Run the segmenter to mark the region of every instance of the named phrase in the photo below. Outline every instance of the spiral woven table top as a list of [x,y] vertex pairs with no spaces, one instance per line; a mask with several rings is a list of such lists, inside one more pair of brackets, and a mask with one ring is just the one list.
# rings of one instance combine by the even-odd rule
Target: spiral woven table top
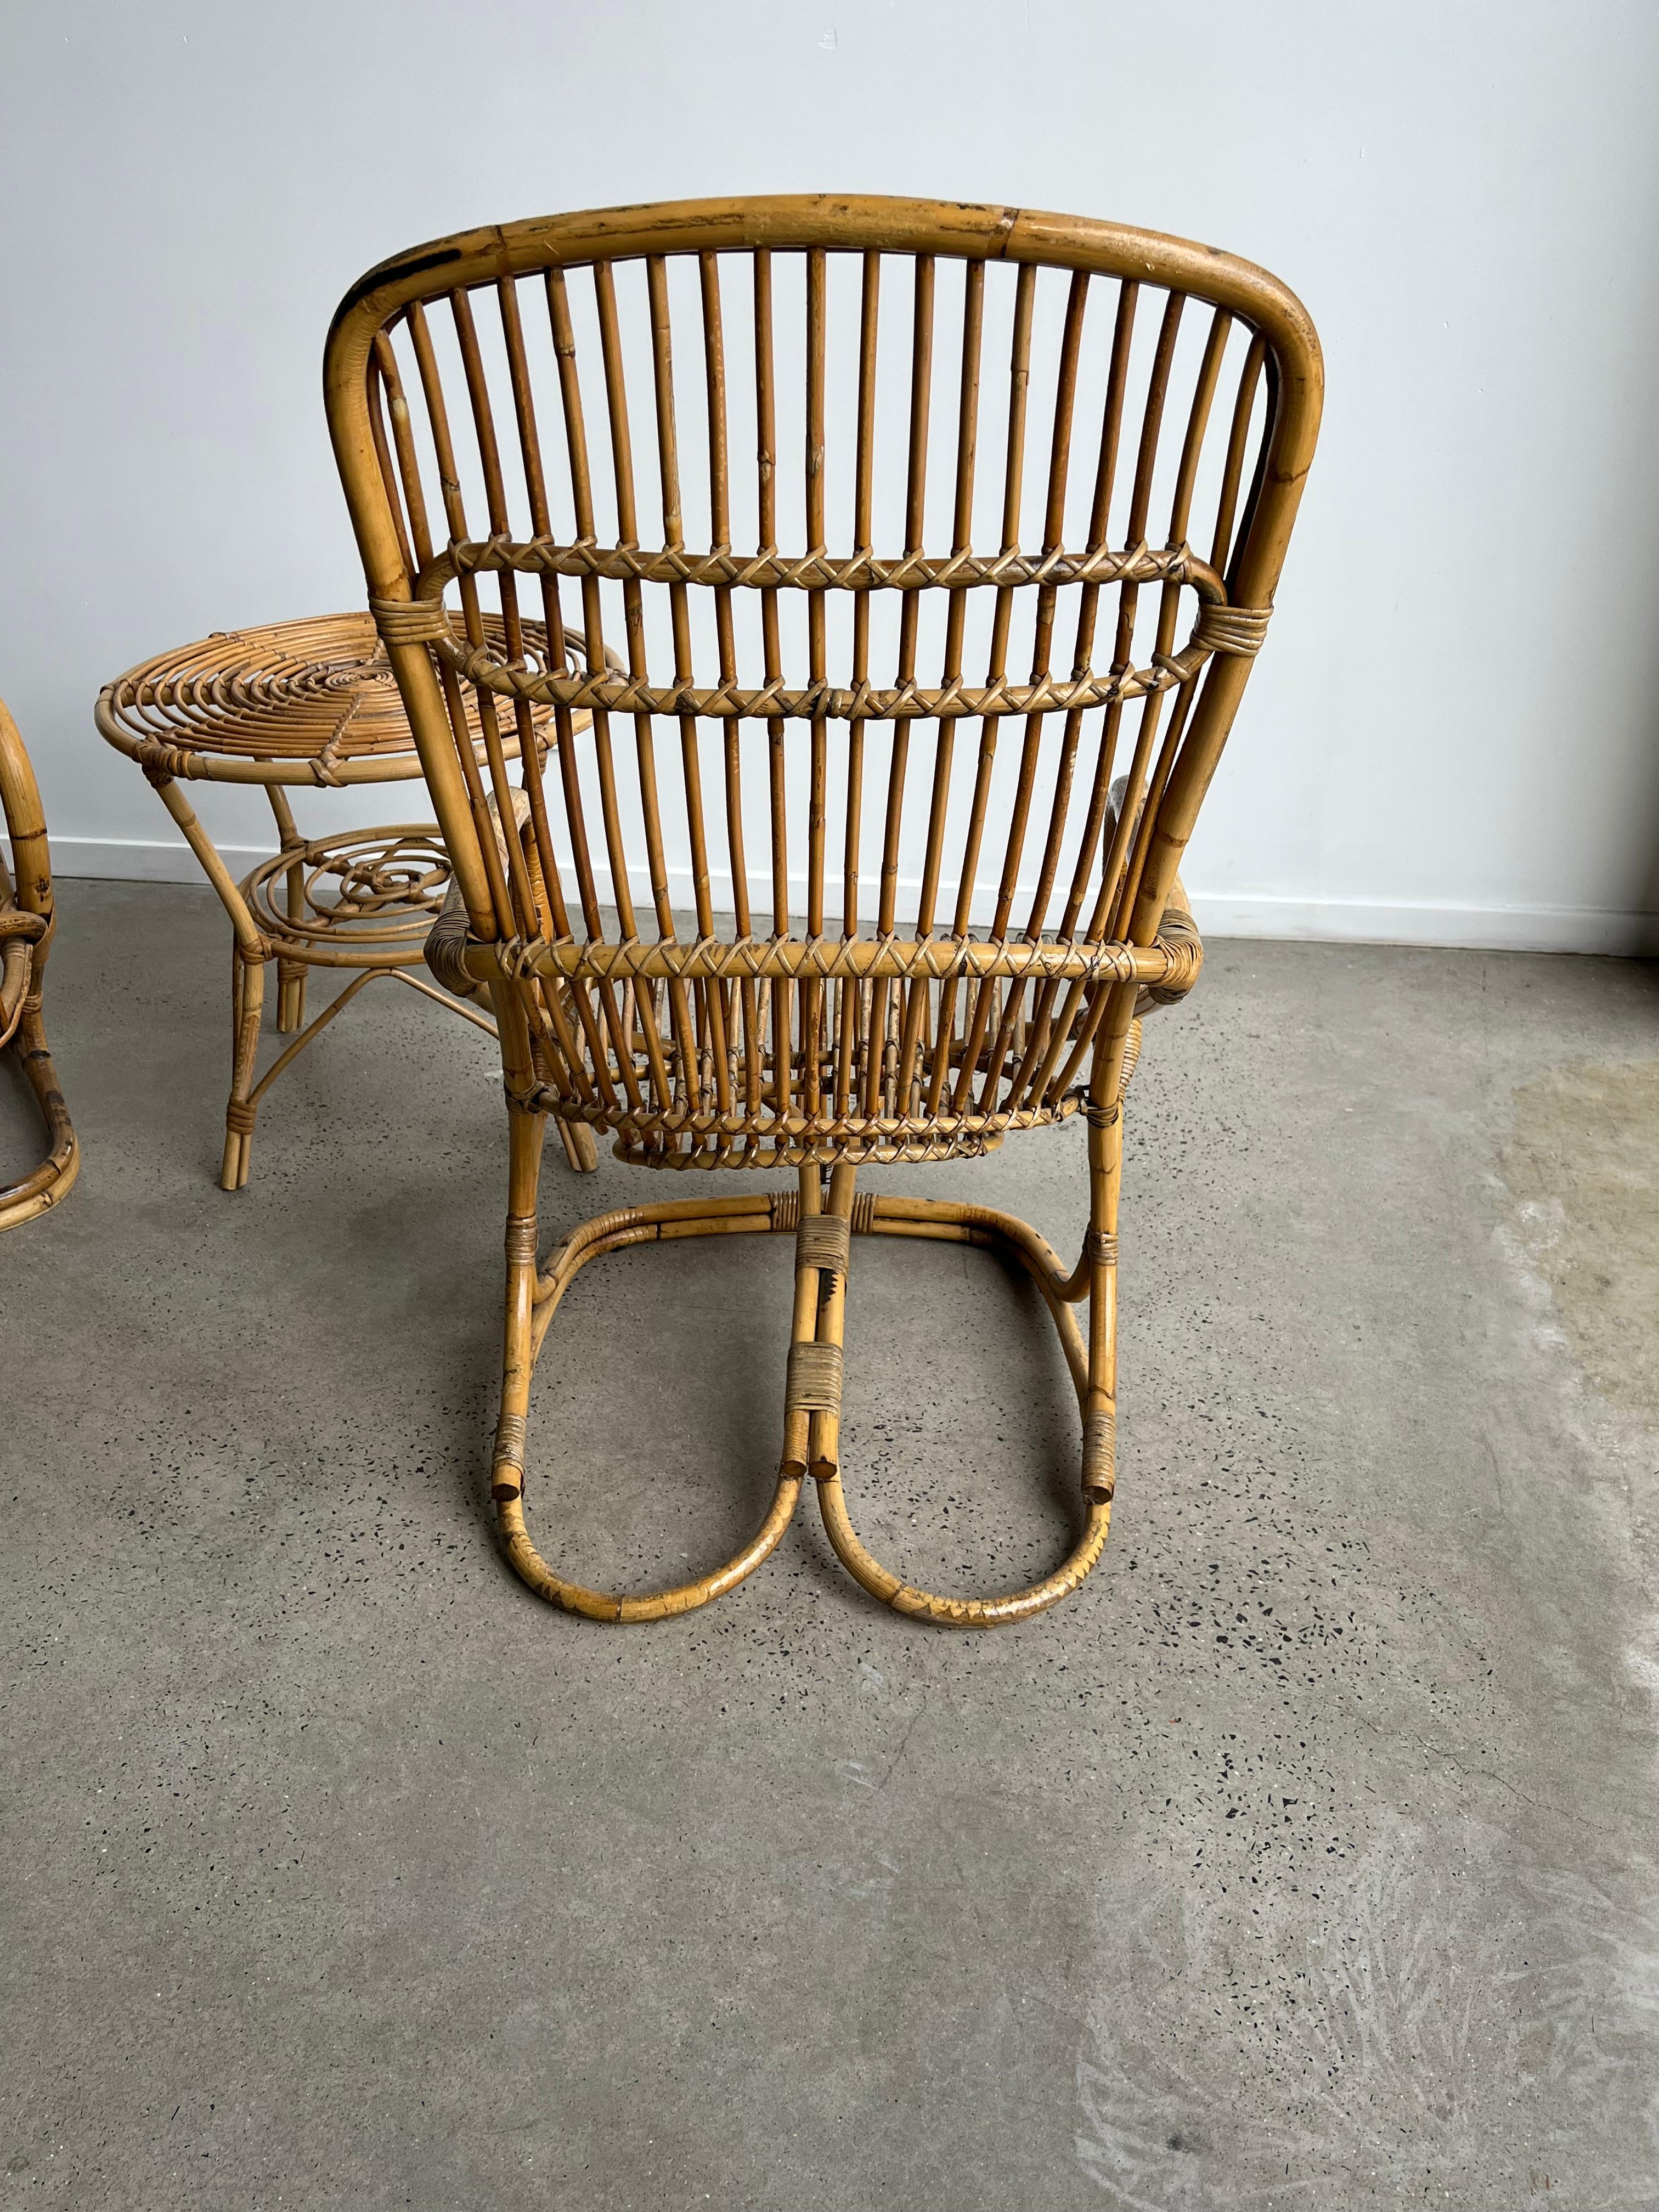
[[[414,739],[372,617],[365,610],[219,633],[141,662],[107,687],[99,702],[99,724],[106,737],[131,754],[157,744],[186,752],[271,761],[309,760],[330,764],[414,751]],[[460,687],[474,742],[482,742],[477,696],[471,685]],[[504,653],[505,639],[500,617],[483,617],[488,644]],[[507,711],[501,716],[501,736],[508,753],[517,750],[514,717]],[[538,728],[551,718],[549,708],[538,705],[532,719]]]

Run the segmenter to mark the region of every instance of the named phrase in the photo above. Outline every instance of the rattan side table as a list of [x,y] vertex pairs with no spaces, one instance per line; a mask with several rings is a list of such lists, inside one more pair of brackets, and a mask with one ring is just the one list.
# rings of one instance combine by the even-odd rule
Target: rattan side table
[[[413,970],[450,887],[452,868],[435,823],[394,823],[325,837],[303,839],[295,825],[287,787],[341,788],[417,779],[422,771],[397,687],[369,615],[341,613],[222,633],[144,661],[103,689],[94,712],[100,734],[138,766],[159,794],[221,898],[233,926],[232,1074],[220,1184],[228,1191],[247,1186],[257,1113],[267,1091],[356,995],[380,976],[397,979],[495,1036],[494,1019]],[[191,779],[264,787],[276,821],[279,849],[237,883],[179,787]],[[519,757],[522,729],[542,751],[552,736],[550,710],[481,721],[476,699],[456,694],[476,759]],[[264,969],[276,963],[276,1030],[292,1040],[258,1079],[254,1074],[264,1001]],[[344,988],[307,1023],[307,979],[313,967],[349,971]],[[565,1152],[574,1170],[597,1164],[595,1139],[586,1127],[564,1126]],[[499,617],[485,624],[487,641],[499,650],[506,642]]]

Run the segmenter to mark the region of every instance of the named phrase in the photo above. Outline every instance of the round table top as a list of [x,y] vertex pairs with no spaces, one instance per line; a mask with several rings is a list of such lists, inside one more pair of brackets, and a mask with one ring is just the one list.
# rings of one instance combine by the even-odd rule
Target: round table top
[[[107,685],[98,703],[97,721],[103,736],[131,756],[161,765],[161,750],[249,763],[321,764],[324,781],[354,781],[348,764],[380,763],[383,775],[404,756],[410,774],[419,773],[413,735],[373,618],[365,610],[222,632],[147,659]],[[475,746],[483,743],[476,691],[459,686]],[[509,757],[518,751],[516,725],[509,710],[501,715],[501,735]],[[500,617],[483,617],[486,640],[504,653],[505,639]],[[550,719],[550,710],[538,704],[532,714],[538,727]]]

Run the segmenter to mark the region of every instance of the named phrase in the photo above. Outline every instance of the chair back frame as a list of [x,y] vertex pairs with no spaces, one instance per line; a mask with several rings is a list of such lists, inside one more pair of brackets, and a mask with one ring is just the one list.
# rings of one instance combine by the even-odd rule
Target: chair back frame
[[[468,971],[517,1001],[501,1036],[515,1095],[618,1133],[623,1157],[673,1166],[943,1157],[1062,1116],[1083,1102],[1091,1055],[1120,1064],[1138,991],[1184,988],[1198,957],[1188,919],[1165,906],[1261,640],[1317,433],[1323,380],[1316,337],[1300,302],[1265,270],[1215,250],[1120,225],[994,206],[819,195],[695,201],[561,216],[465,233],[386,261],[351,289],[334,319],[324,368],[328,420],[376,620],[398,681],[469,917]],[[794,260],[805,265],[799,544],[781,547],[777,298]],[[999,539],[978,549],[988,271],[1012,270]],[[962,264],[950,550],[929,513],[928,462],[940,433],[939,270]],[[686,356],[673,345],[679,269],[697,277],[708,547],[688,544]],[[1115,285],[1087,531],[1066,530],[1089,472],[1072,466],[1087,307]],[[907,369],[902,549],[880,552],[880,402]],[[745,409],[757,433],[756,550],[733,550],[733,421]],[[915,916],[899,915],[899,860],[933,728],[933,773]],[[642,545],[632,424],[653,420],[662,498],[658,543]],[[754,365],[740,396],[726,309],[736,263],[749,263]],[[846,256],[861,272],[855,344],[835,352],[830,264]],[[910,264],[909,346],[883,345],[882,282]],[[836,362],[847,366],[847,467],[836,473],[826,405]],[[825,896],[833,803],[844,787],[841,926]],[[984,681],[963,672],[969,601],[990,604]],[[1053,394],[1045,481],[1026,465],[1037,386]],[[544,793],[531,714],[552,708],[559,774]],[[888,726],[884,807],[866,804],[870,732]],[[672,793],[657,763],[658,720],[678,728],[682,777]],[[1065,289],[1045,366],[1039,281]],[[1017,777],[994,766],[1000,726],[1023,727]],[[518,838],[506,762],[516,751],[531,804]],[[850,515],[850,544],[831,547],[825,477]],[[630,325],[617,278],[643,263],[645,295]],[[672,898],[670,846],[684,851],[689,927]],[[730,848],[729,918],[712,900],[720,844]],[[764,754],[767,806],[744,809],[745,778]],[[524,309],[544,287],[543,374]],[[611,736],[612,717],[634,724],[633,776]],[[602,529],[599,491],[608,447],[615,530]],[[1007,830],[993,911],[982,864]],[[770,932],[755,914],[750,879],[772,885]],[[569,491],[554,487],[555,424],[562,426]],[[468,520],[466,478],[481,488],[488,528]],[[1012,672],[1011,643],[1030,639],[1030,680]],[[870,610],[889,594],[899,610],[884,633]],[[1208,499],[1212,526],[1197,544],[1194,497]],[[933,638],[941,665],[931,681],[918,659]],[[724,775],[704,773],[713,732]]]

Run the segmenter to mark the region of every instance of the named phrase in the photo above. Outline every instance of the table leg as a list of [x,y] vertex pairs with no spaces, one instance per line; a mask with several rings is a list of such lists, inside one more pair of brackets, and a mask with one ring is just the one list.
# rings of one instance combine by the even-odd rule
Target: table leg
[[255,1110],[249,1099],[264,1001],[264,968],[271,953],[241,892],[173,777],[148,769],[144,770],[221,898],[234,932],[233,969],[233,1058],[231,1096],[228,1103],[221,1185],[226,1191],[246,1188],[248,1180]]
[[[278,981],[276,1027],[279,1034],[289,1034],[301,1029],[305,1022],[307,964],[286,957],[279,951],[276,963]],[[283,850],[298,852],[302,843],[286,795],[279,785],[266,786]],[[297,857],[286,873],[286,908],[289,919],[298,924],[304,914],[304,870]]]
[[258,1109],[250,1097],[263,1014],[264,959],[247,957],[239,943],[233,950],[233,1052],[231,1091],[226,1110],[226,1133],[220,1186],[228,1192],[246,1188],[250,1177],[252,1143]]

